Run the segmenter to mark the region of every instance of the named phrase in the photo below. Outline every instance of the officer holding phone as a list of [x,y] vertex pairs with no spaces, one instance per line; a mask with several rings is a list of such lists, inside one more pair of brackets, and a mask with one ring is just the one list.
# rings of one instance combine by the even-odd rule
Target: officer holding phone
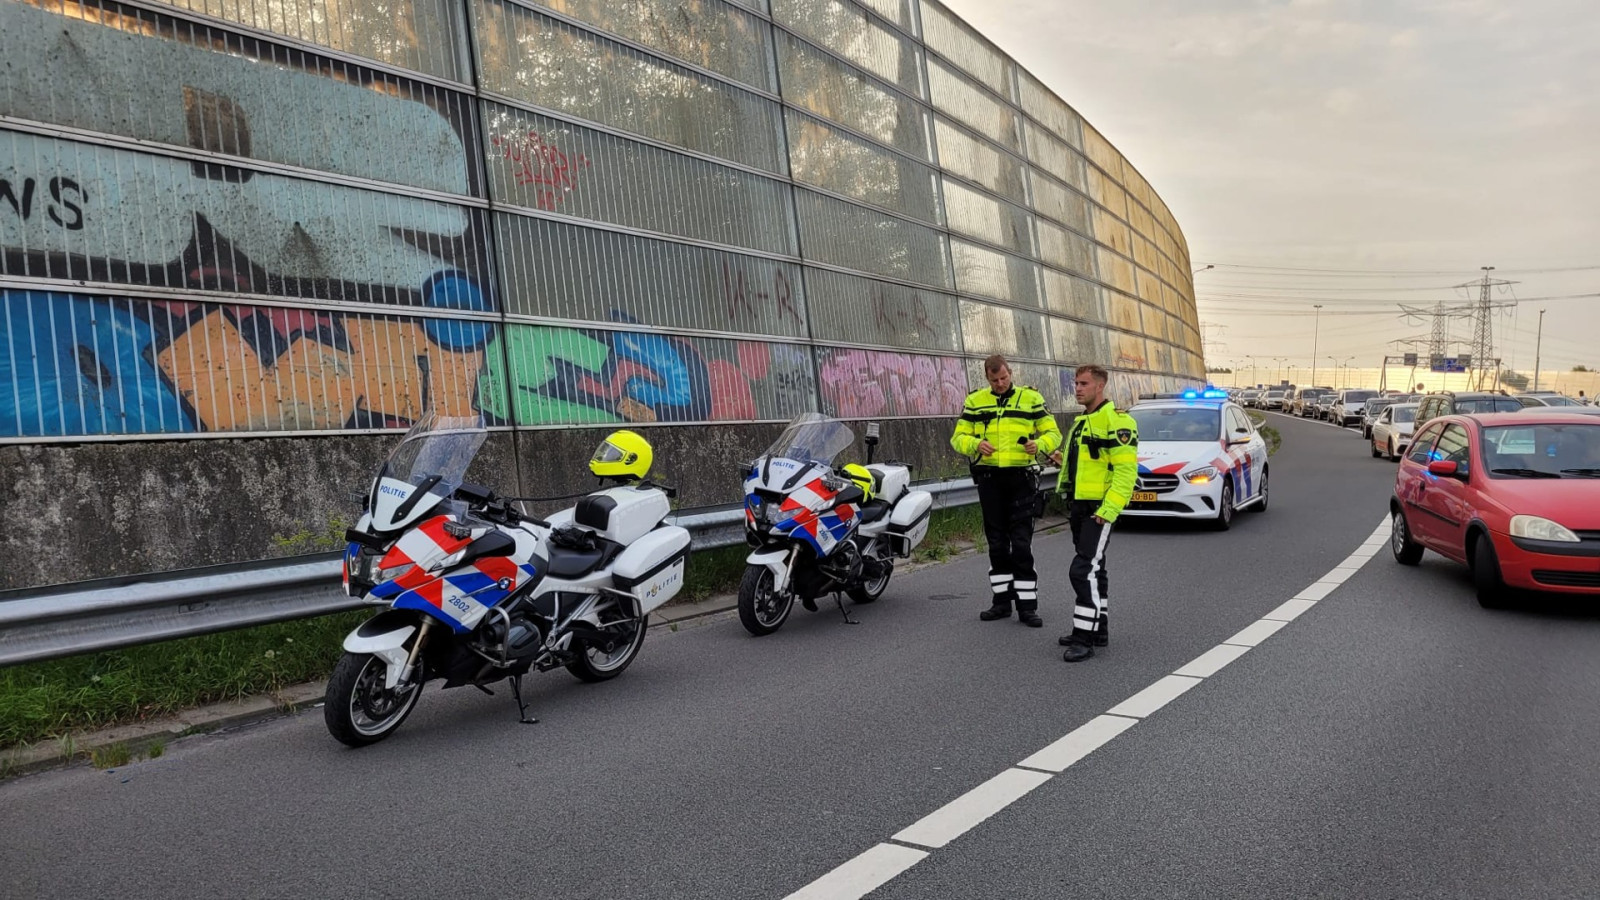
[[1014,385],[1008,363],[1002,355],[992,355],[983,362],[989,387],[969,393],[950,443],[954,449],[969,459],[973,479],[977,487],[990,557],[991,606],[980,613],[980,620],[993,621],[1010,617],[1014,605],[1021,623],[1036,628],[1044,625],[1038,614],[1037,578],[1031,547],[1038,488],[1036,457],[1040,454],[1050,454],[1060,446],[1062,435],[1041,394],[1032,388]]

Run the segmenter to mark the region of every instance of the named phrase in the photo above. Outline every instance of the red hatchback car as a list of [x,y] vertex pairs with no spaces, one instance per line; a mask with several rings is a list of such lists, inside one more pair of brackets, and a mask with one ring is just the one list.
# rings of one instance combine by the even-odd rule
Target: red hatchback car
[[1392,549],[1398,563],[1416,565],[1427,548],[1470,567],[1480,604],[1491,609],[1511,602],[1511,588],[1600,596],[1600,418],[1551,411],[1441,416],[1421,427],[1401,462],[1391,503]]

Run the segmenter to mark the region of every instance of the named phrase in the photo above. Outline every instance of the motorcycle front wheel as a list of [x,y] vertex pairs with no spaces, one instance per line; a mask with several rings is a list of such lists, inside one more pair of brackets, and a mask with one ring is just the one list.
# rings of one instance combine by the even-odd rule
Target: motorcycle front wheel
[[763,636],[775,632],[785,622],[793,607],[794,597],[792,590],[779,594],[774,587],[774,577],[772,571],[765,566],[747,566],[740,585],[738,597],[738,610],[741,623],[752,635]]
[[329,680],[324,705],[325,722],[331,734],[342,743],[354,747],[369,745],[385,738],[394,732],[413,710],[421,693],[421,683],[402,685],[391,691],[385,687],[387,666],[382,660],[372,654],[357,654],[345,652],[337,664]]

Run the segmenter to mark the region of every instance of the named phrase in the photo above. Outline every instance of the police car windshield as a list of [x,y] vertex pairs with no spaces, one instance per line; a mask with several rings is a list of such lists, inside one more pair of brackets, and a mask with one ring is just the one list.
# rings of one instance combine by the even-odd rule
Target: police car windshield
[[1220,439],[1220,410],[1216,408],[1194,407],[1146,407],[1133,409],[1130,413],[1138,425],[1139,437],[1142,442],[1158,441],[1216,441]]

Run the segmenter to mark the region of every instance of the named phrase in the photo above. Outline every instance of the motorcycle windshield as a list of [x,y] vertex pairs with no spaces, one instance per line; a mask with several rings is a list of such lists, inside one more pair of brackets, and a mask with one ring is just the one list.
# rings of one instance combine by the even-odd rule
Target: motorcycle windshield
[[412,521],[451,495],[462,484],[471,463],[488,435],[481,416],[445,416],[430,411],[417,421],[387,458],[375,483],[372,509],[375,525],[381,530],[390,530]]
[[814,413],[805,413],[793,420],[763,455],[769,458],[783,458],[831,467],[836,457],[855,443],[855,435],[845,423]]

